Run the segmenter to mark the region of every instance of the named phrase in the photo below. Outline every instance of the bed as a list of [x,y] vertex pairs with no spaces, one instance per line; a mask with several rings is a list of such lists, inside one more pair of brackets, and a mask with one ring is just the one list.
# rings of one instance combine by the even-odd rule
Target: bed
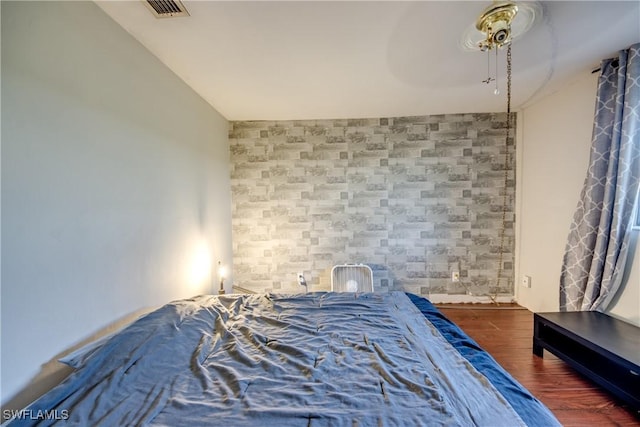
[[63,360],[76,370],[62,383],[10,420],[9,425],[95,425],[353,426],[383,425],[388,426],[428,425],[467,426],[560,426],[550,411],[521,386],[484,351],[424,298],[401,292],[377,293],[346,293],[320,292],[296,295],[267,294],[204,296],[173,302],[139,319],[118,333]]

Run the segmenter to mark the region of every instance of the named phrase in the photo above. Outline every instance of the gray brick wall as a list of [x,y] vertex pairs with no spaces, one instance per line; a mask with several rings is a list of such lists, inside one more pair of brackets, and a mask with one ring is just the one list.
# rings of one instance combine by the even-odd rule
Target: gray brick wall
[[[373,269],[375,290],[404,290],[420,294],[513,294],[514,200],[515,189],[513,137],[509,141],[510,161],[508,187],[504,187],[506,113],[500,114],[462,114],[346,120],[230,122],[234,283],[254,291],[297,292],[301,290],[296,281],[296,272],[303,271],[312,290],[329,290],[332,265],[348,263],[365,263]],[[496,288],[498,266],[503,194],[506,190],[508,202],[506,244],[500,288]],[[461,283],[452,283],[450,277],[453,270],[461,272]]]

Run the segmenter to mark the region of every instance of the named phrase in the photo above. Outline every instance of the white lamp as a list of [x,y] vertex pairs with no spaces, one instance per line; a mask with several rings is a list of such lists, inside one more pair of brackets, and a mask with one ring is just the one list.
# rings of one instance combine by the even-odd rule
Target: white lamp
[[225,294],[224,285],[224,281],[226,274],[226,268],[222,265],[220,261],[218,263],[218,274],[220,281],[220,287],[218,292],[219,296]]

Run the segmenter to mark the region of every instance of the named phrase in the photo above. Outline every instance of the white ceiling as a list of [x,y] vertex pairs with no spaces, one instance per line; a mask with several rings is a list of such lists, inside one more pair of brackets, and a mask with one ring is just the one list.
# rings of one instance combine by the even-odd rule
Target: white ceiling
[[[284,1],[183,1],[191,16],[171,19],[156,19],[141,0],[127,1],[96,1],[100,7],[229,120],[277,120],[383,117],[474,112],[505,111],[505,80],[500,81],[502,95],[493,95],[493,87],[481,82],[487,75],[487,54],[464,51],[460,45],[463,33],[491,1]],[[598,67],[601,59],[614,56],[617,51],[640,41],[640,1],[540,1],[543,13],[530,31],[513,43],[513,106],[519,109],[571,82],[575,75]]]

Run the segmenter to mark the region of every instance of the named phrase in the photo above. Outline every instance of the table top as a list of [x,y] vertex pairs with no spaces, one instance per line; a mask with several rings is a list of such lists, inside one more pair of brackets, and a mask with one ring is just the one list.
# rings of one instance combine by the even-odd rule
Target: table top
[[534,313],[535,315],[548,321],[600,347],[629,361],[635,365],[640,366],[640,327],[634,325],[596,311],[579,311],[575,312]]

